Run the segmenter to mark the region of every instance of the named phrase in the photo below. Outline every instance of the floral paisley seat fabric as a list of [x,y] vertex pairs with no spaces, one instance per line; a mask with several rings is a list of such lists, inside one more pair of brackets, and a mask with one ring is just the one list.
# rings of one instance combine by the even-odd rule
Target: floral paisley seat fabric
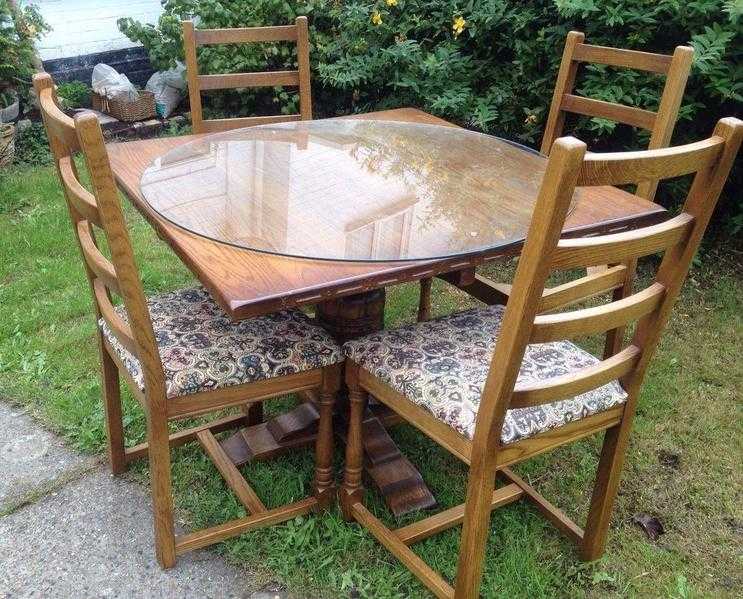
[[[469,439],[473,438],[479,404],[504,312],[503,305],[470,310],[417,324],[380,332],[345,343],[343,350],[348,357],[414,403],[422,407]],[[600,412],[625,402],[627,395],[616,380],[574,398],[534,407],[508,410],[500,438],[504,444],[512,443],[562,425]],[[518,378],[518,384],[540,381],[573,372],[597,363],[598,359],[569,341],[528,345]]]
[[[174,397],[297,373],[334,364],[343,361],[342,350],[327,332],[299,310],[283,311],[234,323],[202,287],[179,290],[151,297],[147,301],[165,375],[168,397]],[[140,389],[144,389],[143,374],[138,360],[121,345],[112,334],[102,318],[98,323],[104,335],[119,356]],[[122,305],[116,309],[126,321],[126,313]]]

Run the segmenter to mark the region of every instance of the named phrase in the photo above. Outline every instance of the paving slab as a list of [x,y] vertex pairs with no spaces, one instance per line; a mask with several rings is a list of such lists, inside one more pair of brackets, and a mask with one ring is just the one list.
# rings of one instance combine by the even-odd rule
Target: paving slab
[[0,513],[5,512],[50,487],[76,476],[95,465],[98,458],[82,456],[64,446],[56,436],[42,428],[21,410],[0,401],[0,481]]
[[162,570],[154,559],[151,507],[148,491],[137,483],[113,477],[101,467],[95,471],[0,519],[0,598],[126,597],[149,598],[245,598],[265,596],[255,592],[257,587],[249,572],[228,564],[216,553],[206,550],[192,552],[180,557],[174,569]]

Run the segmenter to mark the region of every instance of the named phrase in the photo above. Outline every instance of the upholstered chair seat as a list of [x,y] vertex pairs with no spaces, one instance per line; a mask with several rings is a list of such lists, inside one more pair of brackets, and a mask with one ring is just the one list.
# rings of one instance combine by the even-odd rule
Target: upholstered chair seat
[[[500,329],[505,307],[496,305],[471,310],[412,325],[380,332],[346,343],[343,352],[355,362],[414,403],[422,407],[469,439],[473,438],[478,408]],[[512,443],[576,420],[601,412],[626,401],[627,395],[616,380],[574,398],[532,407],[508,410],[501,433],[502,444]],[[528,345],[519,373],[517,387],[571,373],[598,363],[598,359],[569,341]]]
[[[288,375],[328,366],[343,361],[341,349],[328,333],[299,310],[286,310],[234,323],[203,287],[194,287],[153,296],[146,299],[165,375],[167,393],[170,398]],[[103,333],[140,389],[144,390],[144,381],[139,361],[124,348],[101,319],[99,323]],[[126,321],[126,312],[121,305],[116,311]]]

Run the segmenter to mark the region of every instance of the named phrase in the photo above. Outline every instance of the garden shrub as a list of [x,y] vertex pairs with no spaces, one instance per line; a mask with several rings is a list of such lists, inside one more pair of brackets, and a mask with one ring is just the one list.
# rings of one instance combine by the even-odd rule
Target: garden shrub
[[[674,143],[707,137],[718,118],[739,112],[743,97],[743,0],[450,0],[296,0],[163,0],[164,13],[155,27],[124,18],[118,25],[130,39],[144,43],[156,68],[168,68],[181,56],[180,18],[196,17],[201,27],[231,27],[290,23],[297,15],[309,15],[311,28],[314,108],[317,117],[400,106],[415,106],[465,126],[537,146],[542,133],[566,34],[573,28],[585,32],[589,43],[671,53],[677,44],[691,44],[695,49],[694,69],[686,92]],[[593,97],[656,110],[662,79],[656,75],[590,65],[582,70],[577,86],[579,93]],[[293,49],[278,44],[202,48],[199,60],[206,72],[231,72],[292,67]],[[573,124],[575,133],[595,149],[639,148],[647,143],[648,134],[601,119],[580,119]],[[743,169],[738,165],[717,219],[727,232],[743,229],[743,197],[730,191],[743,185]],[[269,90],[268,96],[226,96],[214,106],[228,110],[238,101],[252,111],[260,104],[280,105],[284,112],[293,111],[294,95]],[[682,195],[683,185],[663,186],[660,201],[672,206]]]
[[91,106],[91,98],[92,88],[87,84],[80,81],[71,81],[58,84],[57,89],[57,96],[62,105],[65,109],[88,108]]
[[0,0],[0,93],[8,94],[9,90],[16,92],[22,100],[27,100],[34,68],[33,62],[34,56],[34,43],[48,28],[36,8],[31,4],[14,11],[6,0]]
[[38,166],[51,165],[53,162],[46,133],[42,122],[38,121],[32,123],[24,129],[18,132],[16,140],[16,148],[13,163],[22,168],[33,166]]

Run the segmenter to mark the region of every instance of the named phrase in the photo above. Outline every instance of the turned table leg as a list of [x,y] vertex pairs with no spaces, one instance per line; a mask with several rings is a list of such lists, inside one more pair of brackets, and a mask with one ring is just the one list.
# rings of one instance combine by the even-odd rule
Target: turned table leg
[[[386,431],[386,427],[400,421],[394,413],[371,399],[363,423],[364,431],[365,469],[370,478],[378,487],[391,511],[398,516],[414,511],[433,507],[436,501],[417,470],[399,450]],[[296,447],[308,445],[314,442],[319,414],[313,402],[305,401],[294,409],[273,419],[245,427],[221,443],[222,447],[236,465],[255,460],[268,459]],[[384,289],[380,289],[324,302],[317,309],[317,321],[341,343],[381,329],[383,325],[385,294]],[[341,438],[345,438],[347,407],[345,393],[341,392],[335,422],[335,429]]]

